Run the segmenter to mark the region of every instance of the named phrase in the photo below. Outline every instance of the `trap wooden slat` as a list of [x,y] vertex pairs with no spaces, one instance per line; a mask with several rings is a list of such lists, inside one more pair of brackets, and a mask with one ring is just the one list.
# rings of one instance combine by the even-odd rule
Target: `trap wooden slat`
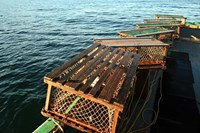
[[108,46],[137,46],[137,45],[141,46],[145,45],[143,46],[149,45],[151,46],[166,45],[168,46],[168,44],[166,44],[158,40],[153,39],[148,37],[143,37],[145,38],[113,38],[99,39],[95,38],[97,39],[94,39],[94,43]]
[[147,24],[143,23],[139,23],[137,24],[136,25],[137,30],[138,29],[142,28],[146,28],[159,27],[170,29],[173,27],[177,27],[181,25],[180,24],[174,23],[154,23],[156,24],[152,23],[148,24],[150,23]]
[[117,49],[115,49],[111,54],[101,65],[96,72],[92,75],[90,79],[88,80],[87,81],[84,85],[81,86],[80,90],[83,92],[85,92],[87,88],[91,86],[92,82],[96,79],[96,76],[97,78],[99,74],[102,73],[102,72],[104,69],[109,63],[109,62],[114,55],[118,52],[118,54],[120,54],[122,53],[122,51],[120,51],[121,53],[119,53],[119,50]]
[[106,51],[104,51],[92,61],[85,66],[82,70],[73,77],[75,79],[84,80],[91,72],[92,71],[96,68],[99,63],[101,63],[108,53],[112,51],[112,49],[108,47],[104,50]]
[[91,58],[94,59],[86,64],[85,65],[79,72],[78,70],[78,73],[71,78],[73,82],[73,80],[76,80],[80,82],[78,83],[74,82],[66,84],[67,85],[71,87],[76,88],[79,84],[83,82],[83,81],[96,67],[106,56],[112,49],[113,48],[106,47],[105,49],[94,58],[95,57]]
[[112,69],[116,66],[117,61],[119,60],[123,53],[123,51],[120,51],[112,62],[108,67],[101,77],[97,83],[90,92],[90,94],[95,95],[96,95],[103,83],[106,79],[110,73]]
[[174,19],[182,21],[181,22],[182,25],[183,23],[183,26],[186,22],[186,20],[187,18],[181,15],[171,15],[159,14],[155,14],[155,17],[153,18],[158,19]]
[[169,18],[173,19],[182,18],[186,18],[184,16],[180,15],[173,15],[159,14],[155,14],[155,18],[160,19],[164,19],[168,18],[169,20]]
[[66,82],[67,82],[68,79],[78,70],[82,67],[89,61],[94,58],[94,56],[104,48],[105,47],[100,46],[95,52],[90,55],[92,56],[88,56],[84,61],[79,64],[71,71],[60,79],[58,82],[62,84]]
[[158,40],[150,38],[113,38],[97,39],[98,38],[94,39],[94,43],[96,44],[100,44],[103,45],[116,47],[125,46],[129,47],[130,45],[130,47],[135,46],[149,46],[147,45],[152,46],[169,46],[169,44],[164,43]]
[[136,53],[140,54],[140,58],[141,57],[138,63],[138,68],[141,69],[149,69],[158,68],[165,69],[165,60],[167,53],[167,49],[169,46],[170,45],[157,40],[140,38],[110,38],[108,39],[94,39],[94,43],[95,43],[108,46],[116,47],[125,51],[129,52]]
[[48,78],[48,80],[53,80],[59,77],[61,73],[62,74],[66,69],[67,68],[72,65],[75,64],[76,61],[79,60],[84,57],[90,52],[95,49],[98,45],[98,44],[95,45],[93,45],[86,50],[82,52],[82,53],[76,56],[68,62],[64,64],[60,67],[55,69],[50,73],[45,76],[45,78]]
[[118,34],[123,37],[142,37],[155,35],[164,34],[172,33],[176,32],[174,30],[170,30],[163,28],[145,28],[141,29],[132,30],[122,31],[118,33]]
[[[127,82],[126,78],[135,79],[136,71],[132,72],[130,69],[136,70],[138,62],[134,57],[138,55],[130,52],[126,52],[120,49],[103,45],[95,44],[89,48],[88,52],[81,52],[85,55],[80,55],[74,59],[71,59],[74,61],[69,61],[70,65],[65,62],[65,67],[57,68],[60,73],[53,71],[45,77],[44,82],[48,84],[48,88],[45,106],[42,112],[43,115],[48,116],[67,124],[71,126],[68,121],[72,121],[75,123],[73,127],[82,130],[80,127],[97,132],[112,132],[114,133],[119,115],[123,110],[126,100],[120,101],[120,103],[114,99],[118,96],[118,92],[124,90],[120,90],[125,80]],[[127,94],[123,93],[126,98],[130,92],[130,88],[123,88]],[[55,74],[56,72],[56,79],[52,79],[51,75]],[[131,72],[128,75],[127,72]],[[135,87],[132,84],[131,87]]]
[[121,104],[125,103],[127,96],[126,94],[128,93],[133,85],[131,85],[135,82],[131,81],[136,79],[133,79],[132,74],[136,72],[136,70],[137,70],[135,66],[138,65],[135,63],[139,61],[139,55],[136,55],[134,58],[134,62],[132,63],[128,72],[127,73],[126,77],[127,77],[124,81],[122,85],[122,88],[124,88],[120,90],[116,98],[116,102]]
[[132,55],[129,51],[128,53],[125,54],[124,57],[120,63],[115,69],[115,70],[112,75],[108,80],[107,84],[106,85],[102,90],[99,96],[99,98],[106,99],[104,100],[110,101],[113,96],[114,92],[115,92],[120,81],[123,76],[124,72],[125,74],[125,69],[123,68],[127,68]]
[[172,19],[144,19],[143,23],[144,22],[146,24],[165,24],[169,23],[174,24],[172,23],[177,24],[181,24],[181,21],[180,20]]

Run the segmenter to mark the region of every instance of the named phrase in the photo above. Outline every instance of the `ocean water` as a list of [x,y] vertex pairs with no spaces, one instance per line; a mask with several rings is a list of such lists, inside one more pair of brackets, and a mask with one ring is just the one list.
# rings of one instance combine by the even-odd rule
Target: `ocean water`
[[44,75],[73,57],[93,43],[92,42],[93,38],[117,37],[117,31],[124,30],[134,29],[136,23],[140,22],[145,18],[152,18],[156,14],[174,14],[183,15],[188,18],[188,21],[200,21],[200,0],[105,0],[22,0],[0,0],[0,133],[26,133],[31,132],[39,126],[46,118],[39,113],[44,105],[47,87],[43,82]]

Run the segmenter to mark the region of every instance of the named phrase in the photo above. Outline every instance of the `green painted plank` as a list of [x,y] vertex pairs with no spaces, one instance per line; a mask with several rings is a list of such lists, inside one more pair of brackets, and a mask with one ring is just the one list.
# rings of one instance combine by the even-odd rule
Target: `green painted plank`
[[[49,133],[57,126],[52,119],[53,118],[50,118],[46,120],[41,126],[36,129],[33,133]],[[68,114],[72,109],[78,101],[78,100],[82,98],[78,96],[72,103],[70,106],[69,104],[69,106],[65,112],[65,114]]]
[[192,25],[196,26],[200,26],[200,22],[186,22],[186,26]]
[[123,33],[134,36],[136,35],[147,34],[160,32],[164,32],[169,31],[169,30],[162,28],[152,28],[148,29],[142,29],[136,30],[124,31],[120,32]]
[[149,23],[180,23],[182,22],[175,19],[144,19],[144,22]]
[[78,100],[82,98],[78,96],[72,103],[70,106],[69,104],[69,106],[65,112],[65,114],[68,114],[72,109],[78,101]]
[[180,15],[169,15],[159,14],[155,14],[155,17],[164,18],[186,18],[184,16]]
[[56,125],[52,119],[53,118],[50,118],[46,120],[41,126],[36,129],[33,133],[48,133],[52,131],[56,126]]
[[146,24],[142,23],[140,24],[136,24],[137,27],[166,27],[177,26],[181,24]]

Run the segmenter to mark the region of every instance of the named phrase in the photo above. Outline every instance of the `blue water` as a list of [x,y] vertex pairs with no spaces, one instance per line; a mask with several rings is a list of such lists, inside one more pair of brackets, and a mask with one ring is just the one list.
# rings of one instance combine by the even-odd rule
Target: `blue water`
[[93,38],[117,37],[117,31],[132,29],[135,27],[135,23],[140,22],[145,18],[152,18],[154,14],[176,14],[183,15],[188,18],[188,21],[200,21],[200,0],[105,0],[107,1],[101,0],[0,0],[0,133],[8,132],[9,133],[27,133],[32,131],[42,123],[46,119],[39,113],[44,105],[46,91],[47,87],[43,82],[44,75],[79,53],[91,44]]

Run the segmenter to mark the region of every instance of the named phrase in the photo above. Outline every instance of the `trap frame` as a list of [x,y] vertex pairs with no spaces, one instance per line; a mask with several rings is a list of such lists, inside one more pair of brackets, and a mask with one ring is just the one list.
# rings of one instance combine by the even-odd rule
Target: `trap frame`
[[136,81],[136,73],[139,56],[130,52],[126,52],[117,48],[110,47],[98,44],[95,44],[90,47],[66,63],[59,67],[55,69],[44,77],[44,82],[48,84],[48,88],[47,93],[45,106],[42,110],[42,114],[47,117],[53,118],[63,123],[73,127],[79,130],[87,132],[95,132],[114,133],[117,123],[120,111],[122,112],[127,99],[130,94],[132,89],[134,89],[134,85]]
[[169,46],[169,45],[162,42],[154,39],[144,38],[111,38],[107,39],[94,39],[94,43],[95,43],[108,46],[116,47],[121,49],[125,51],[131,52],[134,54],[139,54],[140,56],[140,58],[138,64],[138,68],[141,69],[146,69],[159,68],[164,69],[166,68],[165,64],[166,62],[167,50]]
[[181,21],[180,20],[172,19],[144,19],[143,22],[145,24],[181,24]]
[[130,38],[143,37],[147,37],[152,36],[157,39],[160,40],[166,41],[170,43],[173,41],[173,36],[175,32],[175,30],[169,30],[164,28],[156,27],[153,27],[149,28],[144,28],[132,30],[121,31],[117,33],[122,37]]
[[157,19],[173,19],[181,21],[181,24],[184,25],[185,25],[186,21],[187,18],[181,15],[173,15],[159,14],[155,14],[154,18]]

